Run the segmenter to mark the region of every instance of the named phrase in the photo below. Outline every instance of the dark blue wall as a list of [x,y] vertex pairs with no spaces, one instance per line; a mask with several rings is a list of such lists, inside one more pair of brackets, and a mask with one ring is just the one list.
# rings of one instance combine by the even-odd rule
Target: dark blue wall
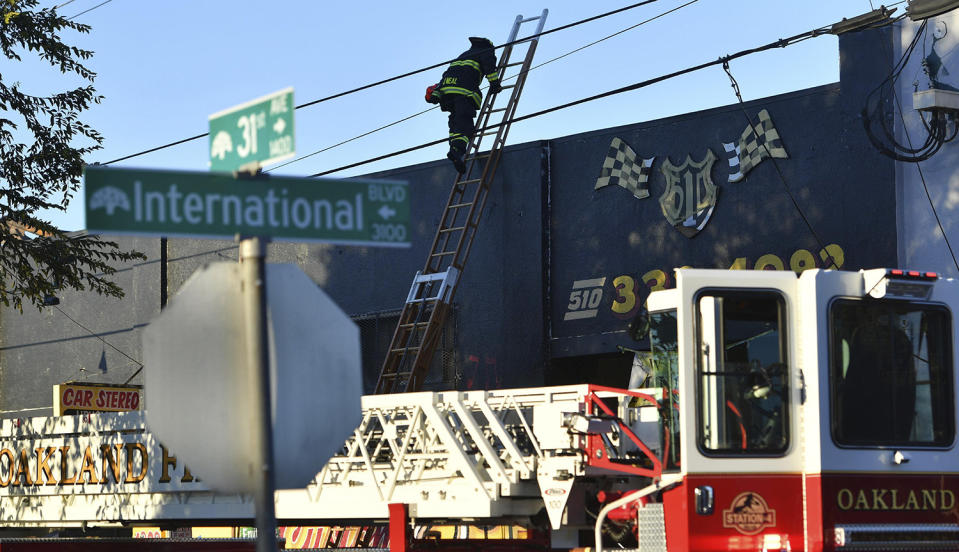
[[[839,84],[827,86],[642,124],[619,127],[550,141],[553,174],[550,183],[551,274],[550,319],[553,357],[614,351],[616,344],[630,345],[621,330],[635,311],[616,313],[626,308],[632,282],[638,285],[637,307],[656,283],[672,288],[674,267],[731,268],[738,258],[742,267],[753,269],[765,255],[763,266],[810,266],[825,267],[821,250],[843,252],[834,256],[844,269],[896,265],[895,201],[893,163],[870,148],[858,120],[858,113],[844,108]],[[659,200],[668,186],[661,168],[667,157],[673,165],[681,165],[688,155],[700,162],[709,148],[717,156],[710,175],[719,192],[712,217],[703,230],[690,239],[672,227],[664,217]],[[767,109],[789,158],[762,161],[740,182],[728,183],[730,168],[722,142],[733,142],[747,127],[747,116],[756,121],[759,110]],[[624,140],[642,157],[655,157],[649,182],[650,197],[639,200],[624,188],[613,186],[593,189],[613,137]],[[606,277],[596,317],[565,319],[577,306],[572,294],[574,282]]]

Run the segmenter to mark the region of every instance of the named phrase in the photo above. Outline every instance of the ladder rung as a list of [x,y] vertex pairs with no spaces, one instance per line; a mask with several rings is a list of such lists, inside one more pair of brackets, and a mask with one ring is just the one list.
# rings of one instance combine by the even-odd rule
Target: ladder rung
[[454,227],[441,229],[440,228],[439,233],[446,233],[460,231],[465,229],[467,227],[463,226],[459,226],[461,227]]
[[505,85],[501,87],[501,90],[512,89],[510,88],[515,88],[516,85],[514,84],[510,84],[512,85]]
[[474,204],[471,202],[466,202],[468,203],[463,203],[453,204],[448,206],[448,209],[457,209],[465,207],[471,206]]
[[390,350],[390,353],[399,353],[409,351],[417,351],[421,348],[418,346],[413,346],[409,347],[405,347],[393,349]]
[[494,113],[506,111],[508,109],[505,107],[503,108],[492,109],[490,112],[491,114]]
[[[457,183],[461,184],[468,184],[481,182],[482,179],[478,178],[474,179],[462,180]],[[473,161],[478,157],[474,156],[469,159],[469,161]]]
[[518,23],[520,24],[528,22],[533,21],[539,20],[542,16],[536,16],[528,18],[523,19]]
[[438,300],[437,297],[427,297],[423,298],[417,298],[410,300],[407,301],[407,304],[416,303],[420,303],[435,302]]
[[400,324],[399,328],[406,329],[414,329],[418,327],[428,326],[428,322],[419,322],[417,323],[412,323]]
[[433,253],[429,256],[432,257],[440,257],[445,256],[452,255],[456,253],[455,251],[445,251],[443,252]]
[[522,62],[517,62],[509,63],[503,66],[503,68],[507,68],[521,65],[525,62],[520,61]]

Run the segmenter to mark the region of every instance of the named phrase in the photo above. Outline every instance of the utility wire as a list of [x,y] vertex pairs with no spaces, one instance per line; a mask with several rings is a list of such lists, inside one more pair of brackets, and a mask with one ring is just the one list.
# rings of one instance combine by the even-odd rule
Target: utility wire
[[[919,160],[914,163],[920,178],[924,192],[944,241],[949,251],[954,264],[959,272],[959,262],[943,227],[935,205],[932,199]],[[898,73],[892,79],[892,87],[893,101],[897,109],[905,136],[908,143],[909,149],[915,149],[904,116],[901,103],[899,100],[895,84],[896,80],[901,72],[905,67],[908,59],[904,53],[904,60],[900,61],[901,65],[898,69]],[[907,53],[910,58],[916,42],[915,38],[913,43],[908,50]],[[920,32],[917,34],[916,39],[926,27],[926,21],[923,21]],[[959,122],[955,121],[953,122],[959,127]],[[920,114],[921,121],[922,115]]]
[[[686,3],[636,24],[553,58],[509,77],[503,79],[504,82],[510,80],[515,79],[524,74],[590,47],[672,13],[689,5],[698,2],[698,0],[691,0]],[[281,164],[264,171],[269,172],[335,148],[387,128],[437,109],[438,105],[356,136]]]
[[[767,143],[764,140],[761,144],[767,155],[773,164],[785,191],[800,217],[809,230],[818,244],[821,251],[828,251],[824,242],[815,230],[792,192],[786,179],[776,159],[769,150]],[[747,112],[744,107],[744,102],[739,87],[738,83],[731,72],[728,62],[724,62],[722,66],[730,80],[733,89],[737,98],[739,108],[743,115],[750,129],[755,133],[756,126]],[[830,266],[839,269],[833,257],[830,254],[828,258],[831,262]]]
[[106,345],[142,368],[143,364],[128,354],[118,348],[69,315],[62,309],[58,306],[54,306],[54,308],[75,324],[86,331],[92,336],[96,338]]
[[[959,270],[959,262],[943,227],[941,221],[934,203],[929,192],[920,163],[917,161],[915,165],[919,174],[925,194],[941,234],[953,260],[958,272]],[[894,100],[903,125],[903,130],[911,148],[912,142],[902,111],[902,107],[894,90]]]
[[[734,53],[713,61],[707,62],[612,90],[511,119],[511,123],[519,122],[550,113],[596,100],[640,89],[670,79],[717,65],[721,65],[731,60],[778,47],[782,48],[829,33],[829,26],[815,29],[802,33],[761,46]],[[310,175],[314,177],[322,176],[392,157],[435,145],[446,141],[446,139],[440,139],[383,155]],[[502,123],[487,126],[486,130],[498,128]]]
[[[448,65],[453,59],[429,66],[338,93],[295,106],[294,109],[299,109],[311,106],[401,79]],[[517,39],[512,42],[508,42],[495,47],[497,49],[520,43],[549,34],[567,29],[652,3],[659,0],[645,0],[624,7],[574,22],[530,36]],[[207,132],[169,143],[102,163],[102,165],[108,165],[178,145],[208,136],[208,132]],[[83,12],[72,17],[81,16]]]
[[112,1],[113,0],[106,0],[88,9],[74,15],[74,16],[67,18],[69,20],[75,19],[75,18],[94,10]]

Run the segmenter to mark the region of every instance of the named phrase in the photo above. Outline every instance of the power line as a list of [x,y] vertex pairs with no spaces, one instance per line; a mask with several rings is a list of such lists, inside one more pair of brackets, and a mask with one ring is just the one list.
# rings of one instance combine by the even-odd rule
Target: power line
[[[896,88],[898,79],[910,59],[919,40],[925,33],[928,21],[924,19],[918,31],[888,76],[867,96],[866,105],[863,110],[863,118],[866,132],[869,139],[880,152],[899,161],[910,162],[915,164],[926,197],[938,227],[956,268],[959,272],[959,262],[944,229],[928,188],[920,163],[935,154],[942,147],[942,140],[930,153],[928,143],[919,148],[914,147],[904,116]],[[877,138],[871,132],[868,115],[869,102],[874,94],[879,90],[879,99],[877,103],[877,112],[885,100],[882,89],[889,82],[893,103],[896,107],[907,142],[909,147],[893,146],[913,155],[913,157],[905,156],[879,142]],[[886,125],[884,117],[879,113],[879,119],[887,136],[891,138],[895,145],[895,136]],[[884,49],[892,56],[887,44],[883,41]],[[920,113],[919,118],[925,126],[925,121]],[[956,126],[959,133],[959,122],[953,121]],[[950,141],[955,135],[945,141]]]
[[[512,119],[512,123],[519,122],[578,105],[600,99],[636,90],[683,75],[728,62],[735,59],[774,48],[784,48],[793,44],[829,33],[829,26],[815,29],[757,47],[734,53],[713,61],[707,62],[602,93],[549,108]],[[445,138],[361,161],[311,175],[315,177],[322,176],[392,157],[445,142]],[[487,126],[486,130],[498,128],[502,123]]]
[[94,10],[112,1],[113,0],[106,0],[88,9],[74,15],[74,16],[67,18],[69,20],[75,19],[75,18]]
[[[791,190],[785,177],[775,158],[770,151],[767,143],[763,140],[762,147],[773,164],[785,191],[797,212],[818,244],[821,251],[827,251],[825,244],[813,227]],[[743,106],[744,102],[737,82],[731,72],[728,62],[723,62],[723,68],[730,80],[738,101],[738,105],[750,129],[757,128]],[[830,266],[840,269],[831,255],[828,257],[832,262]]]
[[143,364],[125,352],[115,346],[72,317],[57,305],[53,307],[62,314],[69,320],[103,343],[122,355],[142,368]]
[[[959,272],[959,263],[946,233],[943,227],[938,213],[927,186],[919,160],[914,162],[921,180],[922,186],[940,232],[949,251],[954,264]],[[895,87],[892,88],[893,98],[902,124],[903,130],[910,148],[914,147],[913,146],[909,130],[904,117],[901,104],[898,97]],[[925,26],[925,20],[922,25]]]
[[[570,51],[532,67],[524,72],[529,72],[602,42],[672,13],[689,5],[698,2],[698,0],[691,0],[686,3],[636,24]],[[273,167],[265,172],[274,170],[330,150],[358,139],[364,137],[437,109],[438,105],[417,113],[332,145]],[[506,81],[518,78],[524,71],[502,80]]]
[[[294,109],[301,109],[385,84],[424,72],[448,65],[453,59],[378,81],[295,106]],[[659,0],[645,0],[624,7],[570,23],[556,28],[544,31],[539,34],[521,38],[495,47],[497,49],[527,41],[533,38],[541,37],[552,33],[568,29],[582,24],[620,13],[655,2]],[[178,145],[208,136],[208,131],[194,136],[169,143],[102,163],[102,165],[108,165]],[[83,12],[72,17],[81,16]],[[106,0],[104,4],[113,0]]]

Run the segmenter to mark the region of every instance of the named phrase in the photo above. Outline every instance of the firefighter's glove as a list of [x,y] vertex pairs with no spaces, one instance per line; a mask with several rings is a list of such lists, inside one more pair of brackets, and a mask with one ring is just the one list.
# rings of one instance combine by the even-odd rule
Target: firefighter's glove
[[425,97],[426,102],[433,104],[440,104],[440,95],[438,91],[439,83],[427,87]]
[[499,80],[497,80],[490,83],[490,93],[494,94],[498,94],[502,89],[502,86]]

